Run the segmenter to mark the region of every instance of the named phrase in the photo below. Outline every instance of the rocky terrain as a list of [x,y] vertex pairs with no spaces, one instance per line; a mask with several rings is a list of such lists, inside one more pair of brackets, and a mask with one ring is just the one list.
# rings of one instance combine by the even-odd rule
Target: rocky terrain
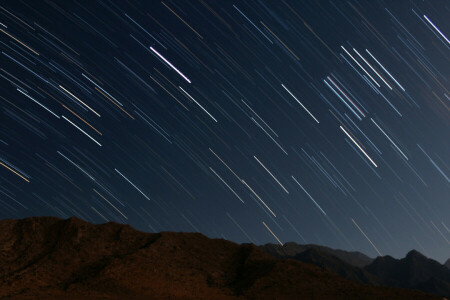
[[351,252],[315,245],[300,245],[293,243],[287,243],[282,246],[274,244],[267,244],[259,247],[265,252],[275,257],[284,258],[289,258],[316,265],[327,271],[335,273],[345,278],[364,283],[379,286],[384,286],[399,287],[419,290],[443,296],[450,298],[450,270],[448,266],[450,259],[443,265],[436,261],[428,258],[415,250],[410,251],[404,259],[396,259],[390,256],[377,257],[375,260],[359,252]]
[[418,291],[399,288],[373,286],[347,279],[314,265],[291,259],[274,258],[256,246],[249,244],[240,245],[221,239],[210,239],[199,233],[176,233],[172,232],[150,233],[140,232],[127,225],[112,223],[94,225],[76,218],[64,220],[52,217],[34,217],[21,220],[0,220],[0,299],[209,299],[384,299],[443,299],[437,296]]

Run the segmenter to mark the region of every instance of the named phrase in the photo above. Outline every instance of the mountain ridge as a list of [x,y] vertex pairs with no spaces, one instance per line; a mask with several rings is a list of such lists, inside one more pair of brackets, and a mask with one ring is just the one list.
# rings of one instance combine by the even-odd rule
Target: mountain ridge
[[356,251],[347,251],[314,244],[298,244],[294,242],[287,242],[282,245],[269,243],[259,246],[262,250],[276,257],[294,257],[304,251],[310,248],[314,248],[326,253],[328,253],[336,256],[342,260],[354,266],[359,267],[363,267],[373,262],[374,258],[371,258],[364,254],[360,252]]
[[345,278],[359,282],[379,286],[388,286],[415,289],[443,296],[450,297],[450,270],[447,265],[442,265],[438,262],[432,259],[426,257],[418,251],[414,249],[408,252],[404,258],[398,259],[392,257],[388,255],[384,256],[380,256],[373,259],[359,252],[352,252],[330,248],[312,244],[303,245],[290,242],[283,245],[267,244],[260,246],[260,249],[275,257],[284,258],[289,258],[316,265],[327,271],[335,273]]
[[315,299],[441,299],[434,295],[406,289],[364,285],[344,278],[313,265],[289,259],[275,259],[251,243],[239,245],[222,239],[210,239],[199,233],[176,233],[172,232],[146,233],[138,231],[129,226],[111,222],[98,225],[94,225],[76,218],[64,220],[53,217],[36,217],[19,220],[0,220],[0,298],[5,299],[191,299]]

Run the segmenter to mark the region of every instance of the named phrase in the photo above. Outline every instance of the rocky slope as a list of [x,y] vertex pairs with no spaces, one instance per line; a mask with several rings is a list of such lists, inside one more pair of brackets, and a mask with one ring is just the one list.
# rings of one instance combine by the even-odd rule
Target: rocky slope
[[0,299],[231,299],[423,299],[441,299],[435,296],[412,290],[370,286],[346,279],[313,265],[289,259],[275,259],[251,244],[240,245],[221,239],[210,239],[198,233],[183,233],[163,232],[155,234],[139,232],[129,226],[112,223],[96,225],[74,218],[66,220],[50,217],[38,217],[19,220],[0,220]]

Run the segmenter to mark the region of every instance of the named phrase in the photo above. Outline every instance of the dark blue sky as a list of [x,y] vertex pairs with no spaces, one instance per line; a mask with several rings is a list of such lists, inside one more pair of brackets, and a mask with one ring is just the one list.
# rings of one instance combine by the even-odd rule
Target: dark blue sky
[[400,257],[413,248],[442,262],[450,252],[449,108],[450,42],[449,4],[445,1],[161,1],[96,1],[2,1],[0,12],[0,218],[19,218],[38,215],[76,216],[95,223],[110,221],[127,223],[143,231],[199,231],[211,237],[222,237],[236,242],[273,243],[293,241],[361,251],[371,256],[382,254]]

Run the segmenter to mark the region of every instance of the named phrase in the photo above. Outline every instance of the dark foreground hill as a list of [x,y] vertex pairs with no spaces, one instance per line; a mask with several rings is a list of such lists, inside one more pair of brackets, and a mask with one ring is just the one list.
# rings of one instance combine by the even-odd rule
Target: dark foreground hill
[[154,234],[139,232],[129,226],[112,223],[94,225],[75,218],[66,220],[50,217],[0,221],[0,299],[218,299],[405,299],[442,299],[435,296],[417,291],[395,288],[369,286],[343,278],[312,265],[288,259],[275,259],[251,244],[240,245],[221,239],[210,239],[198,233],[181,233],[165,232]]

